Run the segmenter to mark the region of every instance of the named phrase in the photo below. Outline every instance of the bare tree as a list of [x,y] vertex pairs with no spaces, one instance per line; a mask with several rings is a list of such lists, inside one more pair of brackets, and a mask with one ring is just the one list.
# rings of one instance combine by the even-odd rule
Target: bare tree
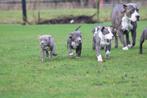
[[27,22],[27,13],[26,4],[26,0],[22,0],[22,9],[23,21],[24,26]]

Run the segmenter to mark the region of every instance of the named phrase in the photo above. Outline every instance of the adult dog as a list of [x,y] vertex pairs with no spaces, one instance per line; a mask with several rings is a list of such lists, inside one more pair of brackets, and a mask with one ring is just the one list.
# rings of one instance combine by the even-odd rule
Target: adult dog
[[82,36],[80,30],[79,32],[79,28],[82,26],[79,26],[75,31],[70,33],[67,40],[67,41],[68,55],[71,56],[75,55],[74,54],[73,50],[77,51],[76,52],[76,56],[79,57],[81,56],[82,46]]
[[[112,13],[112,23],[113,31],[115,38],[115,48],[119,47],[118,46],[118,41],[117,34],[118,36],[119,37],[122,44],[123,44],[123,48],[121,49],[126,50],[128,50],[128,47],[132,47],[135,46],[136,38],[137,20],[138,21],[140,16],[139,14],[139,10],[136,3],[130,3],[126,4],[118,4],[113,8]],[[131,31],[132,39],[132,44],[130,43],[129,36],[129,31]],[[126,38],[126,39],[125,41],[124,34]]]
[[56,52],[55,43],[54,38],[50,35],[42,35],[39,37],[41,52],[41,57],[42,63],[45,59],[45,57],[49,57],[52,58],[52,56],[56,56],[57,55]]
[[96,54],[98,62],[103,62],[103,60],[100,52],[101,48],[104,48],[106,53],[106,59],[109,59],[110,55],[111,45],[111,41],[113,37],[112,30],[112,29],[113,28],[109,27],[98,26],[94,28],[93,33],[93,50],[94,48],[96,50]]

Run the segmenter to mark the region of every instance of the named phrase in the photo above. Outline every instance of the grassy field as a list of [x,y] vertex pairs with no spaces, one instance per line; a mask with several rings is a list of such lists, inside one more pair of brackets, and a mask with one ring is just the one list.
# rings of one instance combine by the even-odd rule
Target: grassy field
[[[68,16],[72,15],[75,16],[82,15],[86,15],[90,16],[97,12],[96,9],[92,8],[76,8],[72,9],[52,9],[40,10],[40,18],[43,19],[50,19],[60,17]],[[0,10],[0,23],[22,23],[22,14],[21,10]],[[112,7],[106,7],[104,8],[100,8],[100,13],[99,17],[101,22],[104,21],[109,21],[111,17],[111,13]],[[34,23],[38,21],[38,12],[37,10],[33,11],[34,10],[28,10],[28,21],[32,23]],[[140,15],[142,20],[143,20],[147,19],[147,13],[146,8],[147,10],[146,6],[142,6],[141,8],[140,6]],[[97,16],[96,17],[95,15],[94,20],[97,20]]]
[[[135,47],[127,51],[122,51],[120,44],[118,49],[112,48],[111,55],[111,59],[104,62],[105,63],[100,64],[97,62],[95,53],[92,49],[92,43],[91,45],[92,36],[91,29],[97,24],[82,24],[81,30],[83,37],[83,47],[82,54],[81,58],[67,58],[66,40],[69,32],[74,30],[79,24],[55,25],[25,25],[27,26],[8,24],[0,24],[0,87],[0,98],[146,98],[147,96],[147,43],[144,44],[144,54],[142,55],[138,54],[139,50],[139,38],[144,27],[146,27],[147,21],[140,21],[138,25],[137,36],[137,42]],[[58,56],[50,60],[43,63],[40,61],[39,52],[39,47],[38,36],[42,34],[51,34],[55,39],[57,46],[57,50]]]

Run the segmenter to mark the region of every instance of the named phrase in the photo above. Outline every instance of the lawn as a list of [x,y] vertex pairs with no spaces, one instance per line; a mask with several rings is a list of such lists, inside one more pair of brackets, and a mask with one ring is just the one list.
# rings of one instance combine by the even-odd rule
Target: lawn
[[[126,51],[121,51],[121,46],[119,43],[119,48],[115,49],[113,44],[111,54],[111,59],[107,60],[103,63],[99,64],[96,59],[95,51],[92,50],[92,36],[91,29],[97,24],[80,24],[82,25],[81,29],[83,37],[83,47],[82,54],[81,58],[68,58],[67,55],[66,40],[69,32],[73,31],[79,24],[53,25],[27,25],[25,26],[13,24],[0,24],[0,87],[0,98],[146,98],[147,96],[147,45],[145,41],[144,46],[144,54],[140,55],[139,52],[139,40],[142,30],[146,27],[147,21],[141,21],[138,23],[137,38],[137,42],[135,47]],[[55,38],[57,49],[58,56],[47,61],[42,63],[40,59],[39,46],[38,36],[42,34],[51,34]],[[107,23],[103,25],[111,24]]]

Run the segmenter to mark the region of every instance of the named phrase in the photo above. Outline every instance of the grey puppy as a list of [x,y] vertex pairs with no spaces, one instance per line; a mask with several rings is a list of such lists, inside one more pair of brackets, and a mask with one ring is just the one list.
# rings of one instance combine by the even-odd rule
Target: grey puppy
[[144,53],[143,52],[142,46],[145,40],[147,40],[147,27],[145,30],[144,28],[144,32],[143,30],[141,37],[140,38],[140,54]]
[[[123,44],[123,48],[121,49],[126,50],[128,50],[128,47],[133,47],[135,44],[136,40],[136,36],[137,22],[138,21],[140,16],[139,14],[139,10],[136,3],[130,3],[126,4],[118,4],[113,8],[112,13],[112,23],[113,31],[115,38],[115,46],[117,49],[118,45],[118,41],[117,34],[118,36],[119,37],[122,44]],[[129,31],[131,31],[132,39],[132,44],[130,44],[129,35]],[[126,38],[126,39],[125,41],[124,34]]]
[[110,57],[111,45],[111,41],[113,37],[112,28],[110,27],[97,26],[93,31],[93,47],[96,51],[96,54],[98,62],[103,62],[103,59],[100,52],[101,48],[104,47],[106,54],[106,59],[109,59]]
[[71,56],[75,55],[74,54],[73,50],[74,51],[75,50],[77,58],[78,57],[82,56],[81,55],[82,47],[82,36],[80,30],[79,32],[79,28],[82,26],[79,26],[75,31],[70,33],[67,40],[67,41],[68,55]]
[[39,37],[41,52],[41,59],[42,63],[45,59],[45,57],[53,58],[52,57],[52,56],[56,56],[57,54],[56,55],[56,50],[54,38],[50,35],[42,35]]

